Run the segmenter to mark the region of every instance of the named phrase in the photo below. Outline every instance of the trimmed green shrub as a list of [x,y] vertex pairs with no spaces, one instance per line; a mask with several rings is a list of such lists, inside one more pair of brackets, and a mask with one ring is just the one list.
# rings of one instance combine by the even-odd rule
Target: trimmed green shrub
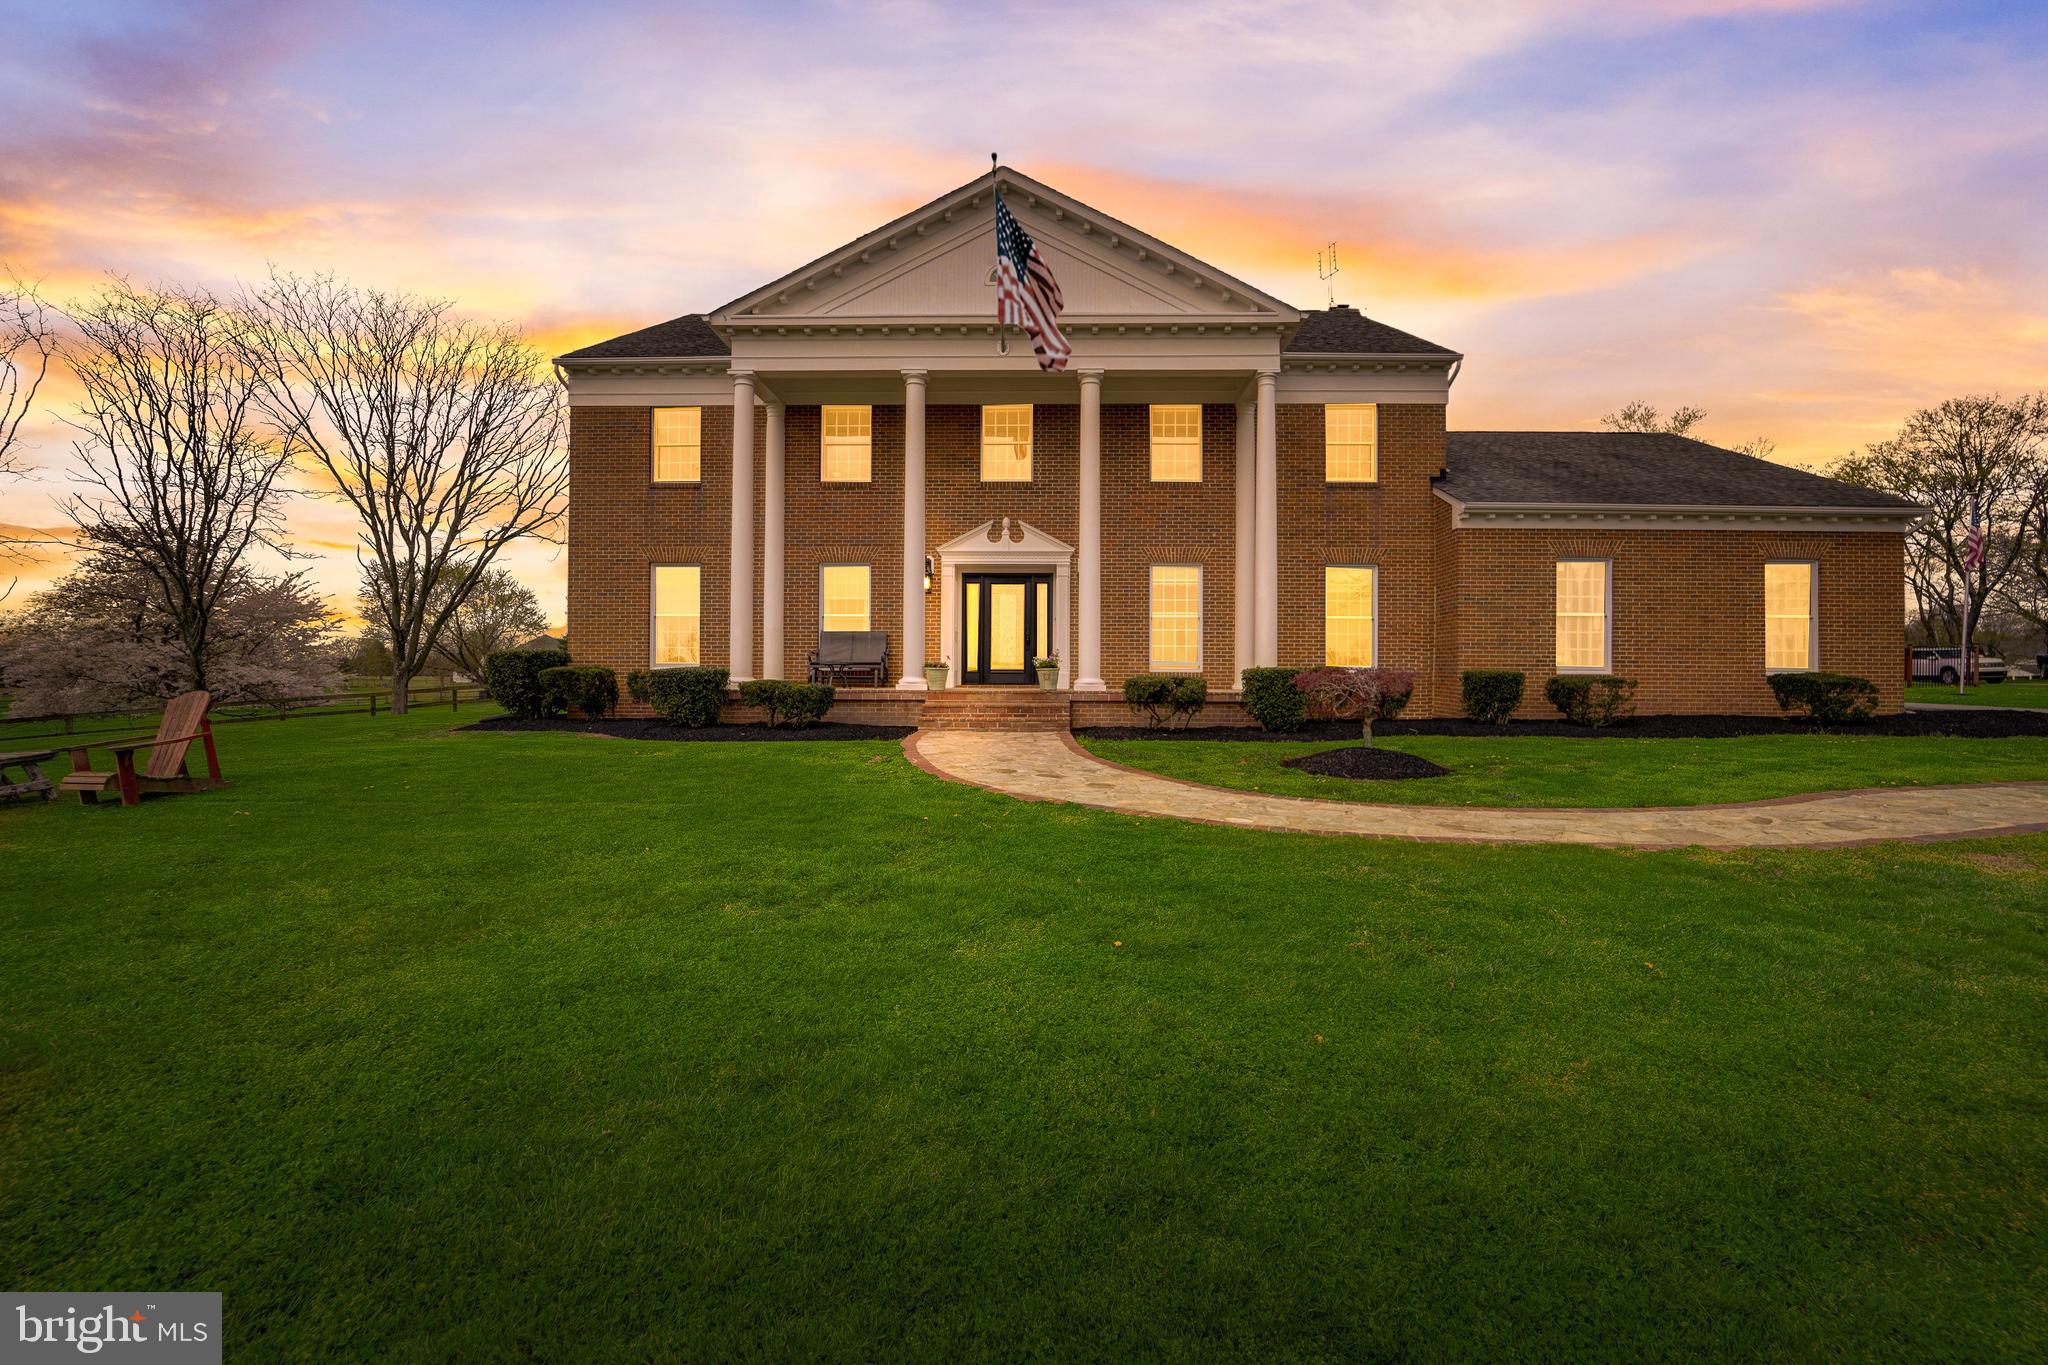
[[1597,727],[1603,727],[1633,713],[1633,696],[1637,686],[1636,680],[1612,675],[1555,675],[1547,681],[1545,692],[1547,698],[1570,722]]
[[717,724],[725,696],[730,671],[722,667],[691,666],[651,670],[646,676],[644,701],[662,718],[681,725],[700,728]]
[[488,655],[485,666],[485,684],[491,697],[513,715],[531,719],[562,712],[549,710],[549,701],[540,682],[540,675],[550,669],[565,667],[571,663],[569,653],[562,651],[532,651],[508,650]]
[[634,701],[644,704],[650,703],[652,670],[633,670],[626,674],[626,692]]
[[1284,732],[1299,729],[1307,719],[1307,700],[1294,682],[1298,669],[1273,667],[1258,667],[1242,670],[1242,700],[1247,714],[1269,731]]
[[1461,697],[1463,712],[1477,723],[1505,725],[1521,702],[1525,688],[1525,674],[1514,670],[1466,670],[1461,675]]
[[1177,719],[1184,729],[1206,703],[1206,682],[1203,678],[1171,674],[1140,674],[1127,679],[1123,689],[1126,702],[1135,711],[1144,711],[1150,728],[1158,728]]
[[820,720],[833,704],[836,693],[831,685],[773,679],[756,679],[739,684],[739,699],[742,704],[764,710],[771,726],[803,727]]
[[618,681],[612,669],[593,665],[567,665],[543,670],[537,677],[548,714],[562,714],[572,710],[581,711],[587,718],[600,719],[616,710],[619,697]]
[[1861,677],[1821,672],[1781,672],[1768,675],[1767,681],[1782,711],[1800,710],[1819,724],[1837,724],[1867,721],[1874,715],[1878,702],[1878,689],[1872,681]]

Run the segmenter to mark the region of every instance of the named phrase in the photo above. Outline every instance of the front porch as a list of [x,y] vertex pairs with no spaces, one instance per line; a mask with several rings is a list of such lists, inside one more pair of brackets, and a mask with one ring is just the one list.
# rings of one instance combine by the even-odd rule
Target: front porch
[[[1131,725],[1137,722],[1119,692],[1076,692],[1066,689],[1048,692],[1033,686],[965,686],[918,693],[890,687],[838,687],[829,720],[852,724],[901,725],[937,729],[1082,729]],[[1252,725],[1243,708],[1239,691],[1212,692],[1205,707],[1192,719],[1191,728]],[[729,700],[720,717],[725,723],[765,723],[765,714]]]

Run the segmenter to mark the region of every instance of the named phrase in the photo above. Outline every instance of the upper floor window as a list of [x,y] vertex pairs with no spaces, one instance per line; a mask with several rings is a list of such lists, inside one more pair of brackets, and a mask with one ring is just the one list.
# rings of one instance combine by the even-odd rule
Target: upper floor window
[[1162,670],[1196,670],[1201,666],[1201,567],[1194,565],[1164,565],[1151,568],[1150,666]]
[[701,477],[701,407],[662,407],[653,409],[653,482],[698,482]]
[[1816,566],[1811,561],[1767,562],[1764,568],[1766,651],[1766,671],[1806,671],[1816,667],[1817,644],[1816,639]]
[[701,567],[694,565],[658,565],[653,568],[651,649],[650,662],[653,667],[692,666],[701,663]]
[[981,478],[985,481],[1030,481],[1032,477],[1032,404],[1014,404],[1010,405],[985,405],[982,410]]
[[850,406],[825,405],[821,410],[822,456],[821,477],[824,482],[871,482],[872,408],[866,405]]
[[1202,475],[1202,409],[1200,405],[1173,405],[1155,404],[1150,407],[1150,437],[1151,479],[1155,482],[1200,482]]
[[871,629],[871,567],[865,564],[822,565],[821,572],[821,630],[830,632],[851,631],[867,631]]
[[1372,667],[1376,665],[1376,570],[1369,566],[1325,566],[1325,664],[1332,667]]
[[1610,671],[1611,580],[1610,563],[1603,559],[1557,560],[1555,602],[1555,666],[1562,672],[1604,672]]
[[1327,482],[1376,482],[1377,414],[1376,404],[1326,404],[1324,409],[1325,425],[1326,477]]

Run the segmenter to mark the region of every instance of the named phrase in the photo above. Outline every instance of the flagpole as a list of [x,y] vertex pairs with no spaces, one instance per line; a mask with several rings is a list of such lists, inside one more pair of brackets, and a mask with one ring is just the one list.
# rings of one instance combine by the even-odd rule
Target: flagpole
[[[991,155],[991,187],[993,195],[999,195],[998,173],[999,169],[998,154],[992,150]],[[998,315],[998,355],[1008,356],[1007,336],[1003,329],[1000,305]],[[999,271],[1001,246],[999,235],[996,240],[998,258],[996,264]]]

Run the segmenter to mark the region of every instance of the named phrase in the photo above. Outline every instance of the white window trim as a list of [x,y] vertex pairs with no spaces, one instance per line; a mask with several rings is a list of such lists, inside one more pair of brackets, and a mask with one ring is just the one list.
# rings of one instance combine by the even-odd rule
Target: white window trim
[[1329,651],[1328,629],[1329,611],[1327,570],[1332,569],[1358,569],[1368,571],[1371,576],[1372,598],[1371,664],[1366,667],[1380,667],[1380,628],[1381,624],[1380,605],[1380,578],[1377,564],[1359,563],[1333,563],[1325,565],[1323,622],[1325,667],[1338,667],[1328,663]]
[[[702,484],[703,455],[703,408],[701,404],[672,404],[655,404],[650,410],[649,472],[651,486],[698,486]],[[666,479],[658,477],[659,445],[656,439],[659,420],[657,414],[664,410],[695,410],[698,415],[698,474],[695,478],[679,479]]]
[[[1380,483],[1379,452],[1379,402],[1346,401],[1342,403],[1327,402],[1322,405],[1324,422],[1323,481],[1326,486],[1375,486]],[[1329,471],[1329,410],[1336,407],[1363,407],[1371,410],[1372,437],[1370,443],[1372,463],[1372,477],[1363,479],[1349,479],[1331,478]],[[1359,566],[1333,566],[1338,567],[1363,567]]]
[[[819,480],[821,484],[845,484],[850,485],[873,484],[873,447],[874,435],[873,404],[821,404],[819,411]],[[864,478],[833,478],[828,476],[828,435],[826,429],[827,410],[832,408],[851,409],[865,409],[868,415],[868,472]]]
[[817,628],[821,635],[825,631],[826,602],[824,584],[826,571],[833,568],[859,567],[868,570],[867,630],[872,631],[874,627],[873,568],[871,561],[832,561],[819,563],[817,579],[817,595],[818,605]]
[[1810,559],[1773,559],[1765,561],[1766,578],[1770,565],[1806,565],[1809,571],[1808,638],[1808,664],[1803,668],[1789,668],[1773,667],[1768,664],[1769,641],[1768,636],[1769,605],[1767,588],[1764,599],[1766,675],[1787,672],[1819,671],[1821,667],[1819,624],[1820,584],[1819,561]]
[[[1553,649],[1553,667],[1558,675],[1612,675],[1614,663],[1613,637],[1614,625],[1614,609],[1613,604],[1614,580],[1613,561],[1611,557],[1584,556],[1564,556],[1553,561],[1552,587],[1553,600],[1552,627]],[[1603,662],[1597,666],[1564,666],[1556,662],[1555,628],[1558,614],[1556,596],[1556,566],[1568,563],[1598,563],[1605,566],[1603,578]]]
[[[647,622],[649,630],[648,657],[650,670],[692,667],[700,667],[703,663],[703,625],[704,567],[701,562],[661,562],[648,565],[649,602]],[[658,662],[655,657],[658,638],[658,575],[660,570],[670,568],[692,568],[698,570],[699,596],[698,610],[699,630],[699,661],[695,664]]]
[[[1030,484],[1035,482],[1036,465],[1036,402],[980,404],[976,458],[979,484]],[[988,411],[992,408],[1022,408],[1026,410],[1027,442],[1029,450],[1028,471],[1023,478],[989,478],[986,452]]]
[[[1199,485],[1204,482],[1205,472],[1206,415],[1204,405],[1198,404],[1147,404],[1148,449],[1147,453],[1148,481],[1154,484],[1183,485]],[[1196,422],[1195,441],[1195,475],[1191,478],[1161,478],[1157,473],[1156,435],[1153,429],[1155,410],[1162,407],[1174,408],[1189,407],[1194,409]]]
[[[1164,562],[1149,565],[1147,573],[1147,640],[1148,672],[1199,674],[1205,669],[1206,595],[1205,569],[1201,563]],[[1196,576],[1196,660],[1192,663],[1162,663],[1150,657],[1152,647],[1154,616],[1151,599],[1153,571],[1161,568],[1174,569],[1194,569]]]

